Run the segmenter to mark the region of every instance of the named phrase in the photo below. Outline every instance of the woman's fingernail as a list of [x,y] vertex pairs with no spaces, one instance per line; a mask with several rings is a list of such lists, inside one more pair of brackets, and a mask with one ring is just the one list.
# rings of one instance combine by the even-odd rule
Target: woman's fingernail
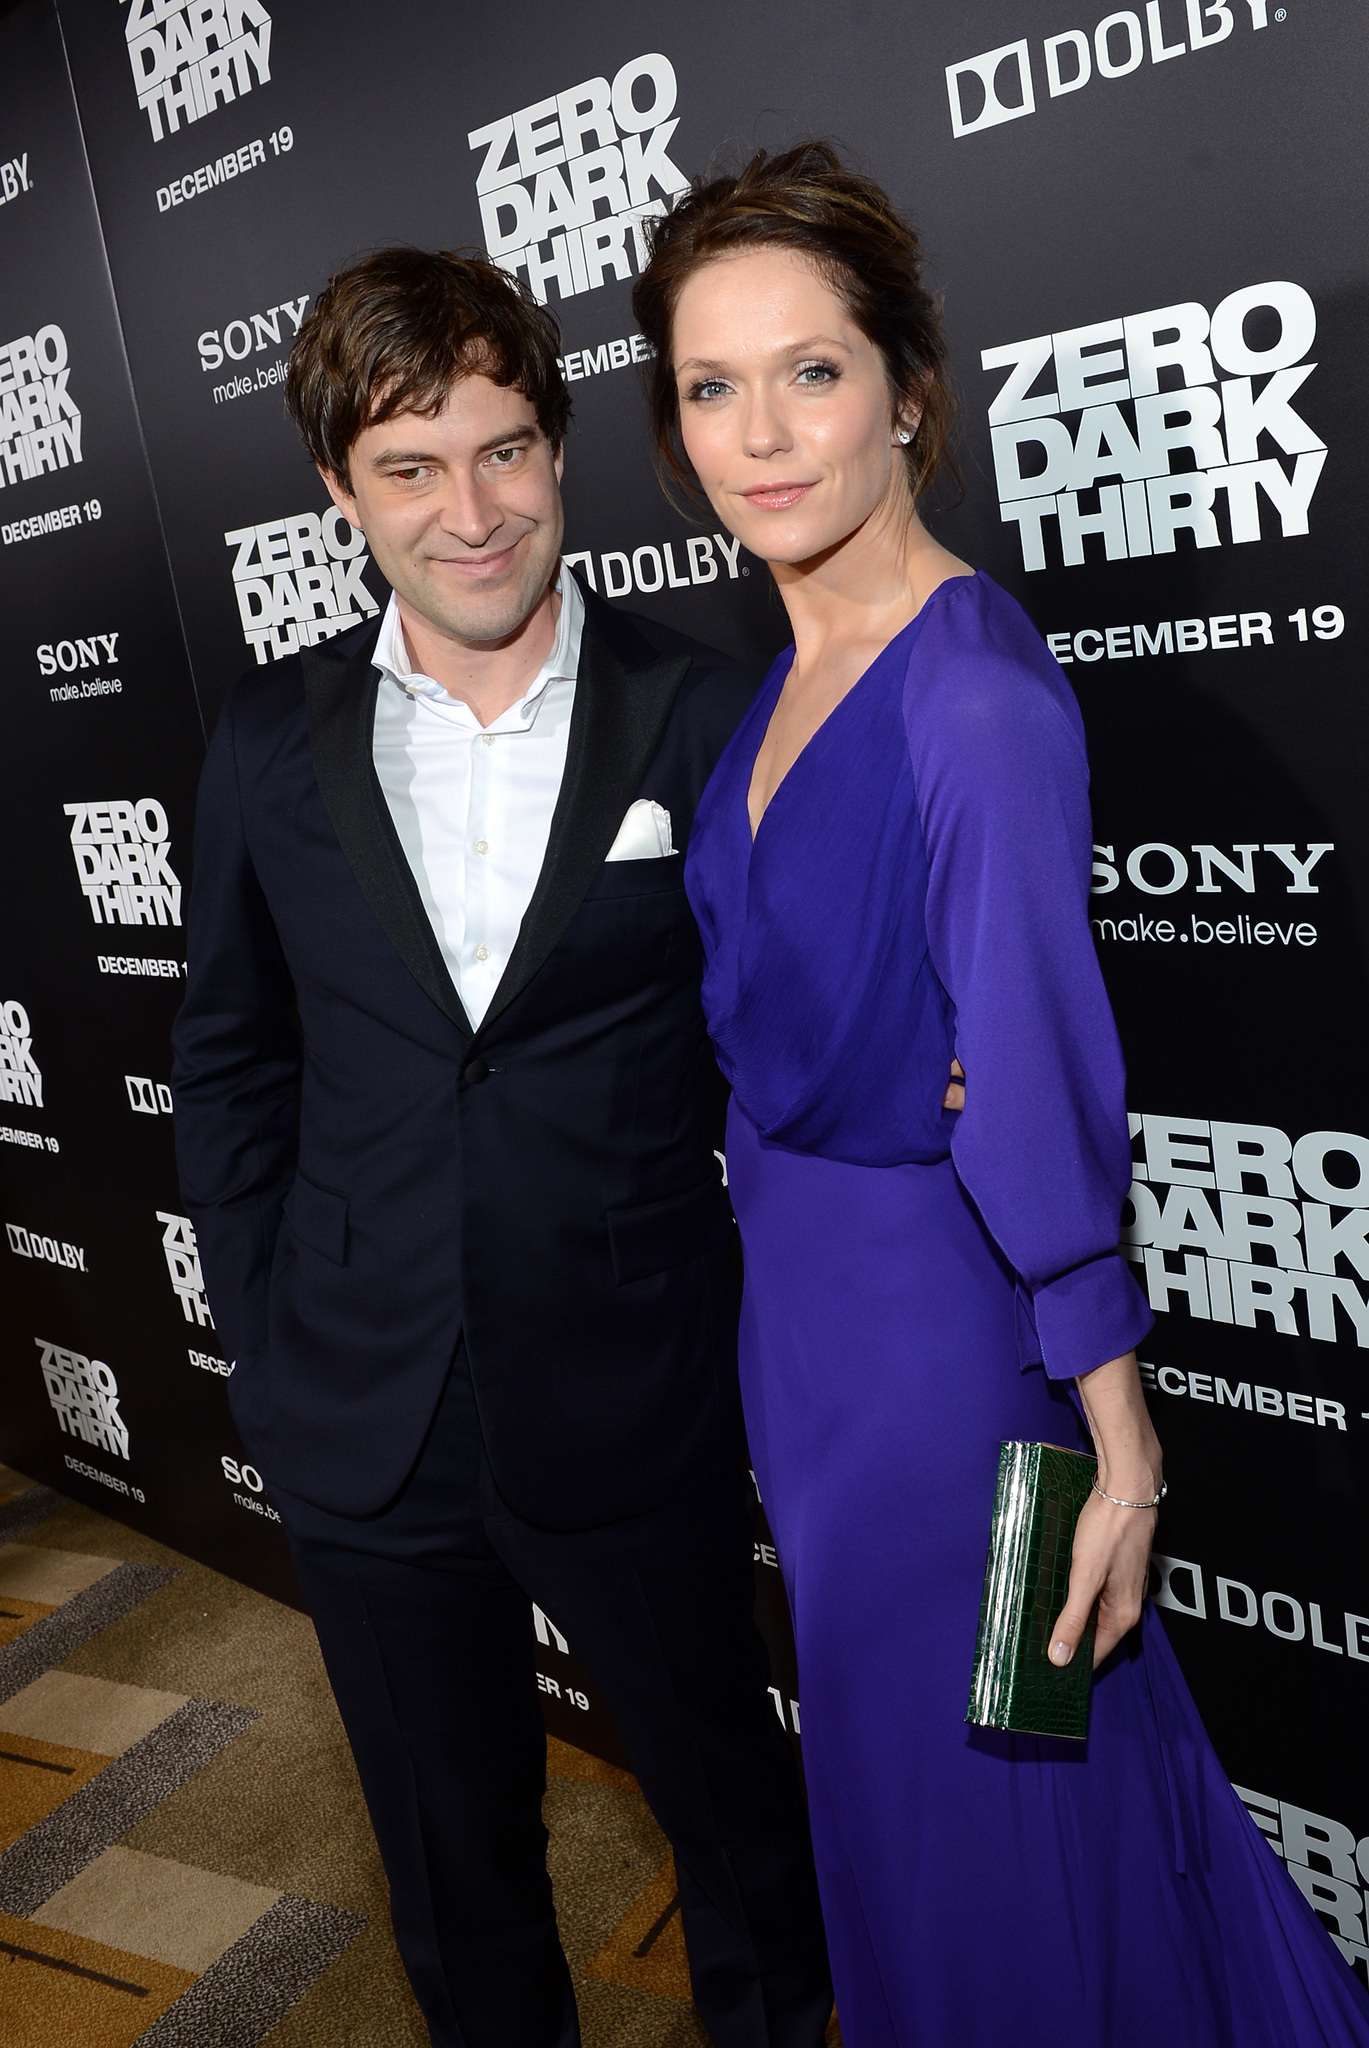
[[1072,1647],[1063,1640],[1057,1640],[1051,1647],[1050,1653],[1051,1661],[1058,1666],[1067,1666],[1074,1655]]

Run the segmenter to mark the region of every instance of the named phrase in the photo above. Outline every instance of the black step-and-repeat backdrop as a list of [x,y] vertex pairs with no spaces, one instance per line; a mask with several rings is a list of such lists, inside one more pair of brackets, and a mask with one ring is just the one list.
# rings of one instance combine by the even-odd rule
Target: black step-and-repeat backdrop
[[0,1167],[4,1220],[0,1456],[228,1570],[258,1580],[275,1570],[279,1536],[256,1514],[233,1525],[212,1483],[220,1454],[242,1455],[226,1412],[223,1360],[201,1286],[192,1228],[181,1210],[171,1136],[168,1033],[184,978],[183,912],[202,727],[133,390],[58,25],[50,8],[28,4],[0,12],[0,668],[4,723],[0,789],[13,861],[0,942]]
[[[267,1489],[231,1431],[220,1351],[171,1167],[166,1030],[179,990],[190,809],[202,737],[235,674],[371,615],[384,596],[361,537],[333,512],[282,414],[282,363],[316,291],[346,257],[383,241],[484,246],[527,279],[560,318],[576,416],[566,476],[570,552],[600,592],[762,662],[786,636],[764,569],[710,522],[672,512],[649,472],[630,298],[647,219],[708,162],[816,132],[840,139],[920,223],[944,305],[963,409],[964,502],[943,514],[943,536],[1022,598],[1078,690],[1092,741],[1096,843],[1094,930],[1128,1050],[1136,1167],[1128,1244],[1159,1317],[1144,1363],[1170,1476],[1157,1587],[1166,1622],[1232,1777],[1353,1960],[1368,1961],[1369,1783],[1359,1738],[1369,1697],[1369,1576],[1360,1535],[1369,1426],[1369,1099],[1362,1057],[1369,842],[1363,799],[1364,310],[1369,287],[1360,119],[1369,67],[1356,0],[1154,0],[1112,12],[1019,0],[781,7],[523,6],[517,18],[424,0],[23,0],[0,10],[0,663],[12,741],[0,765],[15,854],[0,972],[6,1287],[0,1453],[270,1591],[291,1591]],[[614,1740],[571,1645],[536,1615],[552,1724],[592,1747]],[[772,1554],[761,1542],[757,1570],[777,1651],[776,1711],[797,1732],[800,1713]]]

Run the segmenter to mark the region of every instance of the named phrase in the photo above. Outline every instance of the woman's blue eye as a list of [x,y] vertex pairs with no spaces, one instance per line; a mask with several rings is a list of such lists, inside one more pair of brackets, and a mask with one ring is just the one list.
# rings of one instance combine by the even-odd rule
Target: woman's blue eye
[[810,379],[823,382],[832,380],[836,374],[834,367],[828,364],[817,363],[802,366],[798,374],[801,380]]

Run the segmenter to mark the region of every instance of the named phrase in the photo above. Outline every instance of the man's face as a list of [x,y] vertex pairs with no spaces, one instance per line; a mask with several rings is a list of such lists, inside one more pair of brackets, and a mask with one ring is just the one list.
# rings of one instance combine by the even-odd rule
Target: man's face
[[559,487],[563,461],[540,430],[529,398],[476,372],[453,382],[441,412],[430,418],[408,411],[363,430],[350,451],[350,490],[325,471],[324,481],[342,512],[363,531],[378,568],[404,604],[441,634],[463,642],[492,642],[514,634],[540,602],[556,570],[565,525]]

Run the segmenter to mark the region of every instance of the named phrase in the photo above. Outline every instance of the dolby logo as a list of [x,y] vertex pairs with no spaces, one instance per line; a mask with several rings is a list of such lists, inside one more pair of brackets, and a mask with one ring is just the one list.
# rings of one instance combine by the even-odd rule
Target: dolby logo
[[[1072,95],[1096,81],[1119,81],[1148,66],[1155,67],[1222,45],[1234,34],[1240,14],[1235,0],[1148,0],[1146,7],[1108,12],[1090,31],[1069,27],[1043,39],[1034,57],[1030,39],[1023,38],[945,67],[953,137],[960,140],[1036,113],[1039,84],[1051,100]],[[1268,0],[1243,0],[1251,30],[1269,27]]]
[[174,1112],[170,1088],[166,1084],[156,1083],[149,1078],[125,1075],[124,1079],[130,1107],[136,1113],[158,1116],[170,1116]]
[[10,203],[29,191],[30,185],[28,166],[28,152],[0,163],[0,206]]
[[75,1245],[12,1223],[6,1223],[5,1227],[10,1250],[17,1256],[42,1262],[67,1270],[85,1273],[87,1269],[84,1249]]
[[591,550],[562,554],[566,566],[579,569],[593,590],[614,599],[633,593],[652,594],[663,589],[684,589],[748,575],[750,570],[738,563],[742,544],[718,532],[710,535],[693,535],[681,542],[666,541],[639,546],[631,550],[608,550],[596,556]]

